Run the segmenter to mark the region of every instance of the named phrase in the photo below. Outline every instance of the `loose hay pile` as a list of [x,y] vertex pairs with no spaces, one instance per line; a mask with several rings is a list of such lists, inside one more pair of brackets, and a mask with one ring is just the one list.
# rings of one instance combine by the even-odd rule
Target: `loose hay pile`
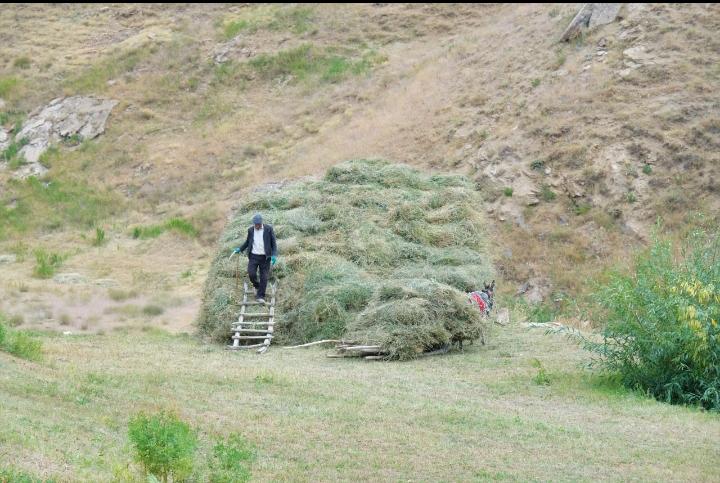
[[[280,257],[273,273],[280,281],[276,342],[298,344],[320,339],[343,339],[380,347],[389,358],[409,359],[463,340],[475,340],[482,336],[485,323],[476,309],[467,303],[465,292],[478,289],[483,281],[493,278],[483,232],[482,203],[471,181],[459,176],[429,176],[407,166],[378,161],[350,161],[331,168],[323,180],[303,182],[268,192],[253,194],[241,207],[221,237],[220,249],[212,265],[206,284],[200,323],[200,332],[222,341],[228,340],[230,324],[238,314],[235,274],[237,260],[227,261],[231,250],[243,242],[253,213],[259,211],[275,229]],[[246,263],[244,257],[240,268],[243,277]]]

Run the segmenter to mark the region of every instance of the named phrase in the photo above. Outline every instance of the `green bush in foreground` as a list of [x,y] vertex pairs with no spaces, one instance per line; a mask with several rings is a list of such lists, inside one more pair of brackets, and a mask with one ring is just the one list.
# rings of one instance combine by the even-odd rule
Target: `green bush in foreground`
[[[237,319],[239,294],[234,276],[240,259],[228,260],[231,249],[243,243],[253,213],[259,210],[276,231],[280,258],[272,273],[280,282],[275,338],[278,343],[299,343],[328,338],[349,340],[381,346],[391,359],[411,359],[424,352],[442,348],[453,342],[482,338],[485,321],[468,302],[464,292],[481,288],[482,282],[492,280],[492,263],[487,253],[483,227],[483,203],[472,182],[461,176],[432,176],[406,166],[375,160],[358,160],[340,164],[330,169],[322,180],[301,182],[275,190],[253,194],[245,200],[222,236],[220,246],[207,279],[199,325],[201,333],[220,341],[228,340],[230,321]],[[241,265],[240,274],[245,278],[245,269]]]
[[697,231],[690,236],[678,257],[674,257],[676,247],[669,241],[656,239],[650,248],[638,255],[632,274],[613,272],[608,281],[596,294],[597,302],[601,308],[599,316],[606,321],[603,343],[585,342],[586,347],[598,354],[601,366],[617,374],[627,387],[644,391],[660,400],[675,403],[698,405],[711,410],[720,411],[720,241],[717,232]]
[[148,415],[141,413],[132,418],[129,424],[129,438],[134,448],[137,459],[143,466],[147,472],[166,483],[170,477],[174,481],[179,481],[191,474],[193,465],[193,457],[197,444],[197,436],[187,423],[180,420],[177,415],[171,412],[162,411],[154,415]]

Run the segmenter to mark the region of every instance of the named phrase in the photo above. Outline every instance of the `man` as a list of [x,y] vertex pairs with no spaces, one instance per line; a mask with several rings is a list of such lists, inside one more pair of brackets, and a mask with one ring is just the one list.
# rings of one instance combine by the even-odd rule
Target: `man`
[[[276,240],[272,226],[264,223],[261,214],[255,214],[252,220],[254,226],[249,227],[246,241],[242,246],[235,248],[234,253],[240,253],[248,248],[248,275],[256,291],[256,298],[258,302],[264,303],[265,295],[269,272],[271,264],[275,265],[277,258],[277,251]],[[260,277],[258,282],[257,272],[259,268]]]

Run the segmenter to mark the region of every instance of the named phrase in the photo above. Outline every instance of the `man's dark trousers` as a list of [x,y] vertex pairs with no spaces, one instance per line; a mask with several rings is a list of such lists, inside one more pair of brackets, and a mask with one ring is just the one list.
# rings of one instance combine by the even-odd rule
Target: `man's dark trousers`
[[[251,253],[249,256],[248,269],[248,275],[253,285],[257,292],[257,297],[264,299],[267,285],[271,261],[270,257],[263,255],[259,255]],[[260,278],[258,282],[257,274],[258,268],[260,273]]]

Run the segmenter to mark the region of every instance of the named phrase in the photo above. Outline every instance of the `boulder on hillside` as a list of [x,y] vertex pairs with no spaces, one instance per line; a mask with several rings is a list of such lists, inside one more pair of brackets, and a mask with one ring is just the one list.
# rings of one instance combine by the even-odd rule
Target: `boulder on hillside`
[[32,112],[17,135],[16,139],[26,139],[27,143],[20,152],[29,164],[37,163],[40,157],[51,143],[74,136],[78,136],[82,139],[92,139],[104,132],[107,119],[110,113],[118,101],[114,100],[80,96],[54,99],[46,106]]
[[560,41],[568,41],[578,36],[583,30],[590,29],[613,22],[618,16],[623,3],[587,3],[582,6],[576,16],[575,16],[561,36]]

